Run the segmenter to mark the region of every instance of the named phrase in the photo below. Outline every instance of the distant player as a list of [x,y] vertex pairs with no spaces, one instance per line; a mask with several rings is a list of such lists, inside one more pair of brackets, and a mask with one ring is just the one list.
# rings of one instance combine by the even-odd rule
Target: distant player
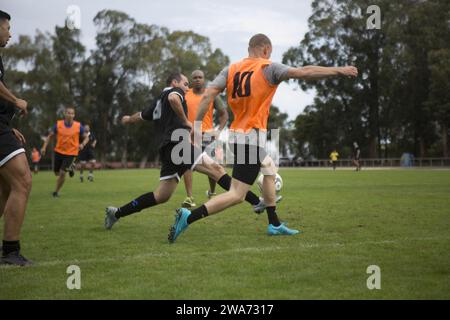
[[[21,266],[27,266],[33,263],[21,255],[20,236],[32,183],[32,179],[28,161],[24,149],[25,138],[20,132],[12,127],[11,122],[17,109],[21,115],[27,115],[27,101],[18,98],[9,91],[4,82],[5,70],[0,56],[0,216],[4,219],[2,250],[0,264],[5,264]],[[11,16],[5,12],[0,11],[0,47],[4,48],[11,37],[10,30],[10,24]]]
[[95,159],[94,150],[96,146],[97,141],[94,134],[90,129],[90,126],[86,124],[84,127],[84,131],[88,138],[88,142],[84,148],[80,152],[78,158],[80,162],[80,182],[84,182],[83,171],[86,167],[89,171],[88,177],[88,181],[93,182],[94,180],[93,170],[95,169],[95,165],[96,161]]
[[41,157],[39,150],[37,148],[33,147],[31,154],[32,164],[34,174],[37,174],[39,170],[39,164]]
[[[217,138],[217,131],[214,130],[213,121],[214,116],[213,111],[216,110],[218,114],[219,124],[218,132],[222,131],[228,120],[228,113],[225,105],[220,97],[216,97],[209,107],[201,126],[202,134],[202,148],[203,150]],[[204,73],[200,70],[195,70],[192,74],[192,88],[188,90],[185,96],[188,112],[188,119],[191,124],[194,125],[195,118],[199,104],[205,91],[205,80]],[[195,207],[195,203],[192,194],[192,170],[187,170],[184,175],[183,174],[187,196],[181,206],[188,208]],[[210,198],[215,195],[216,180],[208,177],[210,188],[206,192],[207,197]]]
[[353,164],[354,164],[356,168],[355,171],[359,171],[361,170],[360,161],[360,150],[359,146],[357,142],[354,142],[353,145]]
[[330,156],[330,161],[333,167],[333,170],[336,170],[337,161],[338,161],[339,154],[336,150],[335,148],[332,153],[331,151],[329,158]]
[[249,56],[241,61],[233,64],[223,70],[209,86],[202,100],[196,117],[196,121],[202,121],[210,103],[226,88],[228,103],[234,114],[234,120],[230,127],[230,145],[235,158],[230,190],[211,199],[206,203],[198,208],[191,211],[185,208],[178,209],[175,222],[170,229],[168,239],[172,244],[182,232],[187,229],[189,225],[198,220],[240,203],[255,181],[261,169],[264,175],[263,184],[263,195],[267,208],[269,223],[267,231],[268,235],[295,235],[300,231],[289,228],[280,222],[276,212],[276,202],[275,179],[277,169],[271,157],[267,155],[263,143],[262,146],[257,138],[255,142],[250,133],[254,132],[265,134],[267,130],[267,124],[271,103],[278,86],[282,81],[290,79],[315,80],[335,76],[357,76],[357,69],[353,67],[328,67],[310,66],[299,68],[294,68],[277,63],[272,63],[269,59],[272,52],[272,45],[270,39],[262,34],[257,34],[250,39],[248,48]]
[[[64,109],[64,120],[58,120],[50,133],[45,140],[43,147],[41,149],[42,156],[45,156],[46,151],[48,144],[53,136],[56,136],[55,159],[54,172],[57,178],[55,191],[52,194],[54,198],[59,197],[59,192],[65,181],[66,172],[69,172],[69,176],[73,178],[74,172],[74,162],[80,151],[85,147],[89,140],[89,136],[85,134],[83,126],[78,121],[74,121],[75,115],[75,111],[74,107],[69,106]],[[80,143],[80,137],[84,140]]]

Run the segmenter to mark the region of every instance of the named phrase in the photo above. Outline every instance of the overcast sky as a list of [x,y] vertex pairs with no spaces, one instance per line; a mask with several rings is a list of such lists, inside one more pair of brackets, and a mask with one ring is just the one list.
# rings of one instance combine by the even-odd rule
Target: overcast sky
[[[219,48],[233,61],[237,61],[247,56],[248,39],[255,33],[265,33],[271,38],[273,45],[272,61],[281,62],[282,55],[289,47],[298,45],[307,30],[307,20],[311,14],[311,0],[229,0],[225,1],[201,0],[188,1],[172,0],[44,0],[37,1],[29,0],[0,0],[0,9],[6,11],[12,15],[12,43],[17,39],[16,35],[23,34],[34,35],[36,30],[53,32],[55,25],[63,25],[66,17],[66,10],[69,5],[77,5],[81,12],[81,20],[82,42],[91,50],[95,45],[95,28],[92,21],[97,12],[104,9],[122,10],[141,23],[154,24],[167,27],[171,30],[192,30],[197,33],[207,36],[211,41],[213,48]],[[314,92],[303,92],[293,84],[283,83],[279,88],[272,102],[283,111],[288,113],[291,120],[295,118],[314,98]]]

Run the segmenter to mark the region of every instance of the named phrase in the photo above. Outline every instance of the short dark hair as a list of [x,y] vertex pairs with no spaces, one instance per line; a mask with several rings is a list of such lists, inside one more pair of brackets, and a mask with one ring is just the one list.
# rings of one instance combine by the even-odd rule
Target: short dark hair
[[166,81],[166,85],[169,86],[170,86],[173,80],[179,81],[178,82],[182,80],[182,76],[181,72],[174,72],[170,74]]
[[252,36],[249,42],[249,47],[251,48],[260,47],[258,46],[272,45],[271,41],[268,36],[267,36],[264,34],[257,34],[253,36]]
[[3,11],[0,10],[0,20],[11,20],[11,16],[7,13]]

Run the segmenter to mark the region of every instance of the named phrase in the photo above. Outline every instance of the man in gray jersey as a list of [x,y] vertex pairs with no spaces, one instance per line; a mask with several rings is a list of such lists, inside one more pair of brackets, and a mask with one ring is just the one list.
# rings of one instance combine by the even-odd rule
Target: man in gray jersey
[[272,45],[270,40],[265,34],[257,34],[250,39],[248,48],[249,56],[241,61],[233,64],[223,70],[219,75],[209,86],[200,104],[196,119],[198,121],[202,120],[210,102],[225,89],[227,89],[228,104],[234,113],[234,120],[229,129],[236,137],[231,146],[235,157],[231,185],[229,191],[211,199],[207,203],[192,211],[182,208],[177,210],[175,221],[169,231],[168,241],[173,243],[182,232],[186,230],[189,224],[242,202],[244,196],[256,179],[261,168],[264,175],[263,184],[263,195],[269,220],[268,235],[295,235],[300,231],[291,229],[279,222],[275,205],[276,201],[275,182],[276,170],[273,160],[268,156],[260,143],[253,144],[246,141],[248,132],[255,131],[264,133],[266,131],[270,105],[279,83],[289,79],[316,80],[336,76],[343,76],[356,77],[358,73],[357,69],[351,66],[343,67],[330,67],[310,66],[295,68],[273,63],[269,60],[272,52]]

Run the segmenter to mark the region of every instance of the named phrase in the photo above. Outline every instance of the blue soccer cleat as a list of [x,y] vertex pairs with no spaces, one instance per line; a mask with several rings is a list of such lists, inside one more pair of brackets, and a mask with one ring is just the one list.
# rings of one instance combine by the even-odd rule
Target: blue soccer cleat
[[170,243],[174,243],[178,236],[187,229],[188,225],[188,224],[187,220],[191,213],[188,209],[182,208],[176,210],[175,218],[175,222],[169,230],[168,239]]
[[294,235],[300,233],[300,231],[293,229],[289,229],[284,222],[280,226],[276,227],[271,224],[270,223],[267,230],[267,234],[271,236],[278,235]]

